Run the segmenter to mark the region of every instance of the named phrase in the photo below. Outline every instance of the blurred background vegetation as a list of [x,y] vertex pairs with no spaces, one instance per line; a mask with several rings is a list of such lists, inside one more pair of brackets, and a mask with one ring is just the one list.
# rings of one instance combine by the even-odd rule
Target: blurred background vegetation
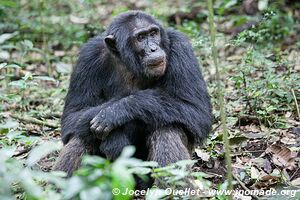
[[[80,0],[0,0],[0,199],[67,199],[72,197],[82,199],[132,199],[132,196],[112,196],[111,188],[134,188],[133,173],[142,176],[152,171],[152,177],[158,177],[174,188],[184,184],[184,177],[193,175],[197,179],[196,184],[203,189],[219,189],[226,188],[226,169],[224,165],[224,151],[220,121],[219,105],[217,101],[215,70],[211,55],[211,45],[208,21],[207,1],[157,0],[153,1]],[[187,34],[191,41],[208,85],[214,107],[215,123],[210,137],[202,148],[197,148],[194,157],[195,162],[183,161],[166,168],[156,168],[156,163],[139,161],[131,157],[134,150],[130,147],[125,149],[121,157],[113,163],[98,157],[86,157],[82,168],[70,179],[63,179],[64,174],[50,171],[61,147],[60,138],[60,118],[68,85],[69,76],[76,61],[80,46],[90,38],[102,33],[113,17],[122,12],[133,9],[143,10],[157,18],[164,26],[179,30]],[[300,143],[300,23],[300,2],[291,0],[214,0],[215,25],[217,33],[216,41],[227,119],[226,124],[228,128],[233,162],[234,185],[235,189],[300,189],[299,155]],[[146,199],[159,199],[166,198],[161,190],[153,188],[154,193]],[[228,199],[223,195],[208,195],[207,199]],[[186,170],[186,165],[194,165],[192,174]],[[300,199],[298,192],[298,196],[286,196],[283,198]],[[192,198],[173,195],[173,199]],[[241,196],[242,199],[257,198]]]

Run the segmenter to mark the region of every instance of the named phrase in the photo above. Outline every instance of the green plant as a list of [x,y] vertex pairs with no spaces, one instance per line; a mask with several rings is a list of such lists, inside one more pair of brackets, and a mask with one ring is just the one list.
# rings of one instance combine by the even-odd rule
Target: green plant
[[[293,112],[295,111],[293,103],[294,99],[291,90],[292,89],[299,91],[300,89],[299,85],[300,77],[298,73],[294,71],[292,65],[285,61],[283,56],[279,59],[275,60],[264,53],[263,50],[251,47],[247,50],[242,63],[238,69],[237,67],[236,75],[231,78],[235,82],[235,86],[238,90],[238,94],[243,102],[244,101],[247,114],[259,116],[263,122],[269,126],[277,127],[284,125],[277,117],[286,112]],[[284,67],[284,71],[280,69]]]
[[[150,172],[151,170],[147,167],[152,167],[157,165],[150,163],[144,163],[140,160],[131,157],[134,152],[134,147],[126,147],[120,156],[115,162],[111,163],[107,160],[100,157],[94,156],[88,156],[83,159],[83,167],[78,170],[73,177],[69,180],[67,189],[64,194],[66,199],[75,197],[81,199],[99,199],[101,196],[101,199],[113,199],[120,200],[131,199],[132,197],[129,193],[122,195],[126,190],[133,190],[135,185],[134,177],[133,174],[137,174],[142,175]],[[112,194],[112,190],[115,188],[119,190],[119,194],[115,195]]]
[[294,31],[293,27],[295,23],[292,16],[289,14],[283,13],[277,10],[266,10],[260,22],[253,26],[253,27],[238,34],[237,38],[235,39],[235,43],[240,45],[244,42],[259,44],[263,45],[269,43],[275,42],[275,43],[286,38],[287,36],[291,35]]
[[62,174],[54,172],[47,173],[31,168],[41,157],[40,156],[44,155],[54,150],[59,146],[52,142],[47,144],[52,148],[44,148],[43,150],[39,149],[38,154],[34,153],[29,156],[27,163],[27,167],[24,167],[25,161],[13,159],[13,155],[15,151],[15,148],[5,148],[0,150],[0,175],[1,179],[0,184],[0,199],[15,199],[16,197],[30,199],[61,199],[62,195],[56,192],[56,188],[64,188],[66,180],[62,178]]

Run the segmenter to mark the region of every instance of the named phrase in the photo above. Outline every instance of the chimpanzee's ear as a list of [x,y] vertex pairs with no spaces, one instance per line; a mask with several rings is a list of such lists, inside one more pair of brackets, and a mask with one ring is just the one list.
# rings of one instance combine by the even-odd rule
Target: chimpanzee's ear
[[113,35],[109,35],[104,38],[106,39],[104,39],[106,44],[108,48],[114,52],[118,53],[116,52],[118,52],[116,45],[116,41]]

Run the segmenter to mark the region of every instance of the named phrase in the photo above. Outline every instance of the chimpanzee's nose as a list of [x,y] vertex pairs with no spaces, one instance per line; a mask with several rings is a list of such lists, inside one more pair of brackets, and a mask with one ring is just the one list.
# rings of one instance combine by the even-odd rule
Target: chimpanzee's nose
[[151,52],[155,52],[157,50],[157,46],[155,45],[150,45]]
[[152,50],[150,51],[155,52],[157,49],[157,47],[154,47],[150,49]]

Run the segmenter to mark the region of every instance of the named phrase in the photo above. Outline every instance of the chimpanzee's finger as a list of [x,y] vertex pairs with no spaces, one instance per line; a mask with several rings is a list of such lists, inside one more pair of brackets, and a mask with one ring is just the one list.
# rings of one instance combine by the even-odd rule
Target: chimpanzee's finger
[[98,134],[102,133],[105,128],[105,126],[101,124],[96,128],[95,132]]
[[103,140],[109,135],[110,131],[103,131],[102,136],[101,140],[102,139]]
[[91,127],[90,128],[91,131],[94,132],[95,132],[98,126],[99,126],[98,123],[93,123]]
[[95,123],[96,122],[96,118],[98,117],[94,117],[90,122],[91,125]]

